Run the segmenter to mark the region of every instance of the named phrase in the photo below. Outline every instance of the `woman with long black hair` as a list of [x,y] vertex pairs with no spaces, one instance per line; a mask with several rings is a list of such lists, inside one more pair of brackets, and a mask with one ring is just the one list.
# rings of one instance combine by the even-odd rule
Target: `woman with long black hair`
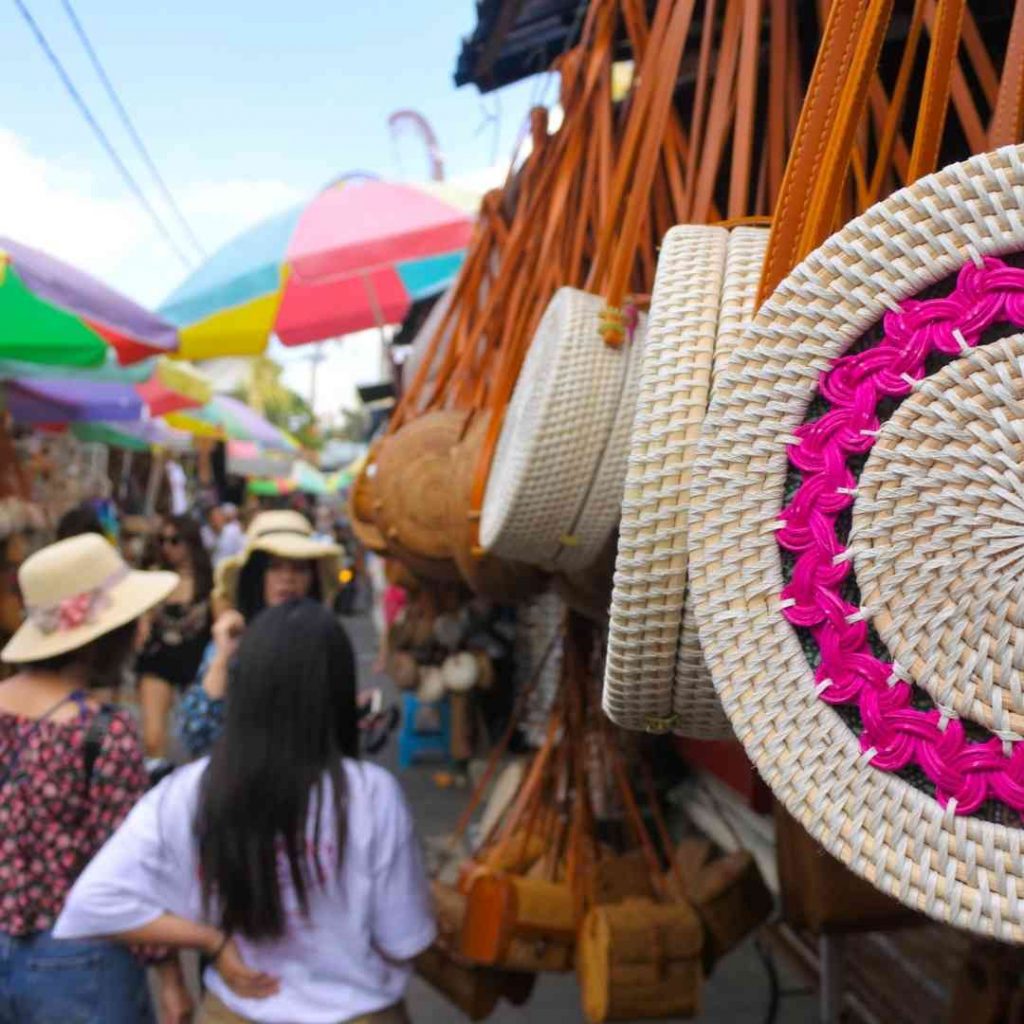
[[104,936],[126,943],[154,943],[201,950],[212,960],[205,976],[208,991],[200,1020],[209,1024],[237,1021],[398,1024],[407,1020],[402,1004],[412,959],[433,941],[435,930],[428,887],[409,812],[396,780],[382,768],[357,761],[356,676],[353,653],[343,630],[323,606],[308,600],[267,608],[246,629],[232,669],[224,732],[211,757],[181,769],[148,794],[80,878],[69,897],[55,933],[63,937]]
[[156,568],[174,571],[179,577],[179,584],[164,603],[154,612],[147,641],[137,659],[136,668],[139,678],[139,697],[144,745],[148,759],[161,759],[167,756],[168,720],[176,691],[184,690],[194,679],[211,636],[212,616],[210,599],[213,588],[213,570],[197,523],[186,516],[168,516],[162,522],[157,537],[159,548]]

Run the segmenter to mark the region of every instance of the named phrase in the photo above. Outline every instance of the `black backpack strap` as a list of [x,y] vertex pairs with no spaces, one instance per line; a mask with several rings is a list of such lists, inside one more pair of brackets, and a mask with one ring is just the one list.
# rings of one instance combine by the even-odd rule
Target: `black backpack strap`
[[107,704],[103,704],[94,715],[86,733],[83,746],[87,788],[91,785],[92,777],[95,764],[100,752],[114,713],[114,706]]

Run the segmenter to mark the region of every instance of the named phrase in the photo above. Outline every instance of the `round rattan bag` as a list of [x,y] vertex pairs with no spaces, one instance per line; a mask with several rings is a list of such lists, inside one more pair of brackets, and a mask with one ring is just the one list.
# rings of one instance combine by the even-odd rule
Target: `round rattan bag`
[[669,230],[661,246],[640,375],[637,409],[628,446],[628,464],[612,596],[603,702],[606,713],[622,727],[652,731],[674,730],[687,735],[708,738],[728,736],[731,731],[703,661],[688,593],[686,546],[692,465],[709,398],[717,387],[721,368],[752,316],[767,238],[766,228],[683,225]]
[[639,316],[631,341],[616,349],[603,343],[600,333],[602,298],[571,288],[561,288],[552,299],[533,338],[508,407],[488,479],[481,515],[480,536],[482,547],[498,555],[551,570],[583,568],[595,560],[618,520],[625,466],[625,443],[632,415],[637,375],[631,367],[638,361],[646,318]]
[[690,551],[692,588],[704,654],[735,733],[782,804],[836,857],[880,889],[939,920],[1007,941],[1024,942],[1024,594],[1024,148],[1009,147],[943,169],[869,209],[804,260],[763,304],[726,370],[726,387],[714,397],[702,434],[691,484]]
[[371,446],[364,463],[352,484],[348,498],[348,508],[350,524],[357,539],[368,550],[380,554],[385,552],[387,547],[384,537],[376,522],[376,512],[378,499],[376,473],[376,454],[379,448],[379,442]]
[[542,571],[532,566],[490,554],[475,546],[474,530],[470,515],[473,480],[487,427],[488,417],[477,413],[462,439],[451,449],[450,525],[454,560],[462,577],[472,591],[479,596],[501,603],[515,603],[540,592],[546,585],[548,579]]
[[389,550],[416,574],[427,579],[454,582],[460,578],[452,557],[453,552],[449,509],[451,482],[450,451],[465,429],[466,413],[446,410],[425,413],[382,440],[376,455],[376,520]]

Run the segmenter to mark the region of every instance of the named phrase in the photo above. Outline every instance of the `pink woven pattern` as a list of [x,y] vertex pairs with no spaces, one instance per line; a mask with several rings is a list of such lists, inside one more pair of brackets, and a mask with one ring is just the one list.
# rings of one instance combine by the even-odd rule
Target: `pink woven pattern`
[[934,352],[954,355],[979,344],[986,329],[999,322],[1024,327],[1024,271],[988,257],[980,267],[968,263],[959,273],[954,291],[942,298],[903,301],[899,311],[884,315],[882,340],[867,350],[842,357],[821,377],[820,390],[832,408],[815,421],[801,425],[788,455],[801,474],[801,483],[791,502],[779,515],[784,524],[777,534],[780,545],[797,555],[793,576],[783,591],[784,614],[792,624],[809,629],[822,658],[816,674],[821,698],[831,704],[858,704],[862,721],[861,748],[872,753],[871,765],[890,772],[916,764],[936,786],[936,797],[944,807],[951,800],[956,814],[974,813],[986,799],[996,799],[1024,813],[1024,743],[1013,743],[1008,754],[998,736],[981,742],[968,740],[959,720],[947,718],[938,710],[924,711],[911,707],[912,685],[894,676],[892,664],[878,659],[870,649],[867,624],[840,593],[852,563],[837,559],[845,550],[836,533],[836,516],[855,500],[842,490],[856,486],[847,459],[870,450],[881,426],[876,412],[881,399],[907,396],[912,388],[905,378],[921,379],[926,375],[925,360]]

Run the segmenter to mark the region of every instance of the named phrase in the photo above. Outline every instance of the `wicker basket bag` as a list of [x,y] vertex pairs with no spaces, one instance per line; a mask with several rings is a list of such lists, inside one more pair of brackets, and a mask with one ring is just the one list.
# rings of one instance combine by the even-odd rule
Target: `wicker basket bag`
[[[495,554],[550,569],[586,565],[597,557],[605,540],[615,528],[625,467],[624,452],[609,450],[621,419],[632,414],[629,397],[630,362],[641,347],[644,317],[639,320],[633,343],[615,347],[603,343],[600,333],[602,298],[575,289],[561,288],[547,308],[526,357],[507,410],[488,480],[481,514],[480,535],[482,547]],[[604,458],[618,465],[622,474],[601,465]]]
[[687,735],[709,738],[731,734],[701,654],[688,591],[686,546],[690,479],[700,428],[721,368],[751,317],[768,233],[763,227],[686,226],[673,227],[662,243],[642,362],[636,414],[628,444],[628,462],[611,608],[603,703],[606,713],[622,727],[654,731],[675,730]]
[[1024,416],[1024,270],[1024,147],[1007,147],[929,175],[868,210],[815,250],[773,290],[728,366],[726,387],[712,398],[691,482],[690,560],[695,609],[705,657],[736,735],[787,811],[838,859],[884,892],[937,919],[1009,942],[1024,942],[1022,847],[1024,724],[1020,551],[1024,548],[1024,450],[1018,425]]

